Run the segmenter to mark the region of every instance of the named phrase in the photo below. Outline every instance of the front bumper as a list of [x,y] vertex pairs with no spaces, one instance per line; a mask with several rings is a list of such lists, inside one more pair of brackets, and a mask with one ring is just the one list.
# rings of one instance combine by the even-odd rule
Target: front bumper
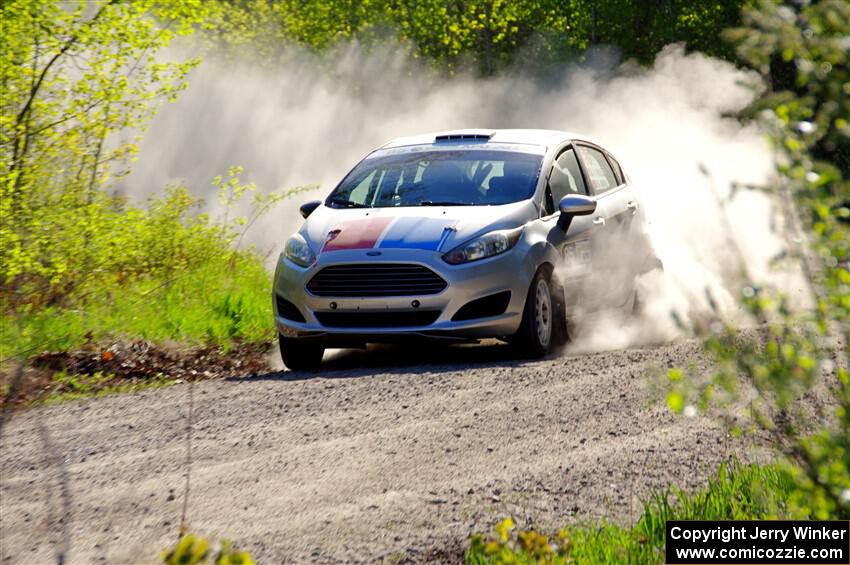
[[[294,304],[305,319],[303,323],[282,317],[275,306],[275,317],[278,330],[283,336],[313,340],[344,343],[392,341],[408,338],[471,339],[508,336],[516,332],[520,325],[527,292],[537,266],[519,244],[509,251],[491,258],[456,266],[445,263],[438,252],[424,250],[394,249],[383,250],[380,257],[366,256],[366,250],[347,250],[321,254],[316,264],[307,268],[299,267],[281,255],[276,270],[273,292]],[[422,265],[432,270],[447,282],[446,288],[437,294],[379,297],[332,297],[316,296],[305,288],[311,278],[323,268],[333,265],[401,263]],[[411,312],[416,311],[440,311],[434,322],[427,325],[395,327],[327,327],[320,322],[315,314],[356,312],[371,313]],[[504,313],[494,316],[452,322],[452,317],[468,302],[505,291],[510,291],[510,299]],[[413,301],[418,301],[419,307],[414,309]]]

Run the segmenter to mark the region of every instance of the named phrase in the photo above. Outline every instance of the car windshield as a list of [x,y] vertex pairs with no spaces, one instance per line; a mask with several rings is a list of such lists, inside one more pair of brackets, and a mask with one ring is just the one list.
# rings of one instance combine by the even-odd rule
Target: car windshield
[[370,207],[497,205],[511,203],[530,198],[533,194],[542,159],[542,155],[500,150],[475,149],[471,150],[441,150],[408,152],[368,158],[353,169],[327,199],[327,204],[332,207]]

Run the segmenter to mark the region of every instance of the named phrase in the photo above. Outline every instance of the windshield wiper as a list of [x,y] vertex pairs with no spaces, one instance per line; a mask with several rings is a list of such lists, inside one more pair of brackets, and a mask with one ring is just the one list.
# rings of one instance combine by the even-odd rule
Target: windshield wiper
[[420,206],[464,206],[469,204],[461,202],[445,201],[436,201],[424,200],[419,203]]
[[369,207],[369,206],[355,202],[346,199],[338,198],[332,198],[329,202],[333,204],[350,208],[365,208]]

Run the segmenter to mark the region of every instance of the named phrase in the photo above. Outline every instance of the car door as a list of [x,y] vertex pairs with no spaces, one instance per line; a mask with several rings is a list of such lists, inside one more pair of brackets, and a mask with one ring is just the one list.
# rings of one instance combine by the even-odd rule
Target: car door
[[593,284],[596,290],[595,299],[599,305],[620,306],[630,299],[634,287],[635,267],[636,261],[632,247],[634,224],[638,204],[619,167],[614,168],[604,150],[591,144],[581,143],[575,147],[591,193],[597,199],[597,213],[594,220],[604,223],[604,228],[594,242],[595,254]]
[[602,241],[601,233],[606,226],[601,211],[588,216],[578,216],[571,219],[568,225],[563,224],[557,205],[563,197],[572,194],[589,195],[588,187],[574,145],[566,145],[558,150],[547,176],[544,207],[544,221],[549,229],[548,242],[558,250],[562,260],[558,267],[559,278],[564,285],[566,306],[571,315],[575,315],[594,310],[599,302],[599,297],[590,281],[591,275],[599,267],[594,264],[598,259],[597,241]]
[[624,185],[622,189],[627,213],[622,216],[624,218],[623,227],[629,252],[629,262],[633,269],[636,276],[654,268],[659,264],[652,247],[647,229],[645,212],[642,208],[638,189],[629,179],[618,162],[610,153],[606,152],[605,155],[620,183]]

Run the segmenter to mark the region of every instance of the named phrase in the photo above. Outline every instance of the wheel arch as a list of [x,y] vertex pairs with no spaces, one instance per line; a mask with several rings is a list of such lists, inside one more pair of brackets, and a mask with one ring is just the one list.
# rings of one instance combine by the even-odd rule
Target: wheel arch
[[562,277],[557,267],[560,262],[560,255],[557,249],[548,240],[542,239],[535,242],[531,247],[528,254],[531,261],[534,266],[534,270],[529,279],[529,284],[538,271],[544,268],[547,269],[556,289],[560,292],[563,299],[563,284]]

